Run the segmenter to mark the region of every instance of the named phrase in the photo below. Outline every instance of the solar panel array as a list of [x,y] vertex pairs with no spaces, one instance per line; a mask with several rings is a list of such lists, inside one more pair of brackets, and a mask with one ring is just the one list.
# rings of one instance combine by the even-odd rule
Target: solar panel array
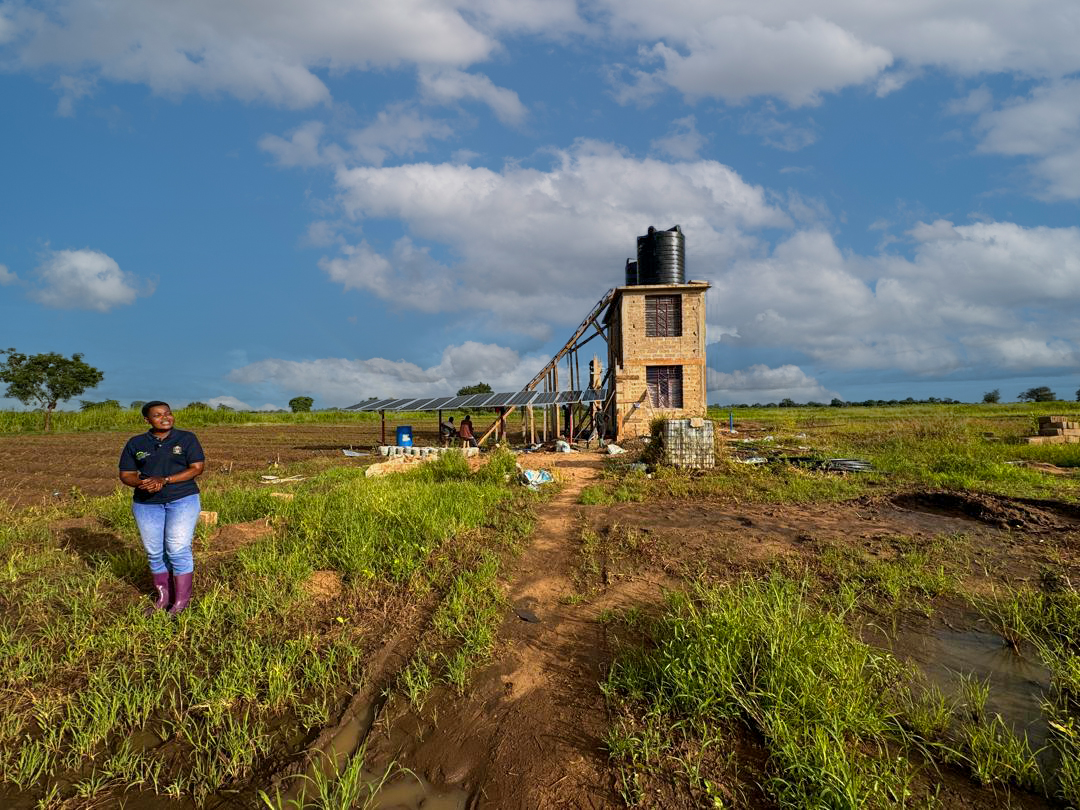
[[605,400],[607,392],[603,389],[590,389],[582,391],[542,392],[532,391],[475,394],[450,397],[431,397],[368,400],[348,407],[347,410],[367,412],[382,411],[412,412],[419,411],[454,410],[465,408],[488,408],[562,405],[582,402],[586,403]]

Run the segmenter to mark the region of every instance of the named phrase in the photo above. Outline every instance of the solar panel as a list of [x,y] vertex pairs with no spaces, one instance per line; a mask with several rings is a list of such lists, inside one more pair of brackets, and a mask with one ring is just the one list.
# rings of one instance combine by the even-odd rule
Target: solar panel
[[432,398],[422,398],[414,401],[405,408],[401,410],[418,411],[424,411],[429,409],[429,404],[435,400]]
[[537,393],[536,391],[524,391],[513,395],[511,399],[507,403],[508,405],[516,407],[522,407],[528,405],[536,397]]
[[443,409],[453,410],[462,407],[464,402],[472,398],[475,395],[464,395],[460,396],[456,396],[451,398],[443,405]]
[[535,394],[531,391],[524,392],[508,392],[492,394],[483,404],[484,407],[491,408],[500,408],[512,406],[520,406],[528,403]]
[[395,401],[391,399],[379,399],[375,400],[369,400],[350,407],[349,410],[368,411],[374,411],[382,409],[386,404]]
[[581,401],[584,402],[591,402],[604,401],[607,397],[607,391],[604,389],[587,389],[583,394]]
[[532,403],[535,406],[551,405],[557,403],[559,396],[559,392],[541,392]]
[[565,391],[559,392],[558,404],[572,404],[580,401],[582,393],[581,391],[574,391]]
[[382,409],[395,411],[401,409],[401,406],[415,401],[415,398],[407,398],[401,399],[391,400],[381,407]]
[[440,397],[442,398],[437,398],[428,403],[426,410],[436,410],[445,409],[448,403],[457,397]]
[[461,407],[482,407],[489,399],[493,399],[494,395],[490,393],[471,395],[462,405]]
[[481,406],[490,408],[501,407],[505,406],[507,402],[513,395],[512,393],[493,393],[484,395],[476,395],[485,397],[482,401],[471,403],[472,408]]

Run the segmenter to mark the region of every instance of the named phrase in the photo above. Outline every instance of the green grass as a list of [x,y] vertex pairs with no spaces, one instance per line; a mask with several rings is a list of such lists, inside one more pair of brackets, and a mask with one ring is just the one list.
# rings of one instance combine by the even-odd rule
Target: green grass
[[665,749],[670,736],[658,730],[676,727],[702,744],[714,743],[714,730],[744,723],[764,740],[771,762],[764,787],[782,807],[896,807],[908,798],[909,766],[890,755],[890,745],[898,739],[898,710],[890,695],[905,685],[905,671],[887,655],[857,641],[838,615],[815,608],[805,593],[810,583],[774,576],[764,581],[744,580],[729,588],[696,587],[691,593],[672,593],[667,611],[653,630],[653,646],[621,656],[612,667],[603,689],[615,705],[628,708],[631,717],[609,737],[609,749],[624,766],[624,783],[632,772],[651,768],[675,752]]
[[[301,482],[293,502],[269,498],[265,490],[250,487],[208,492],[206,500],[229,521],[274,515],[275,532],[209,565],[196,564],[196,601],[176,622],[163,614],[144,617],[130,578],[146,574],[124,493],[83,504],[116,531],[122,550],[83,557],[59,544],[47,527],[58,511],[6,511],[0,527],[0,779],[21,789],[45,791],[60,778],[79,771],[78,790],[90,798],[128,787],[201,801],[222,787],[243,785],[295,729],[316,729],[328,722],[341,696],[361,683],[369,622],[365,609],[393,592],[412,600],[436,593],[435,624],[446,638],[447,676],[461,689],[471,666],[489,652],[499,597],[496,551],[528,531],[528,511],[503,480],[514,461],[499,454],[480,472],[471,473],[461,456],[453,453],[406,474],[369,479],[356,469],[335,469]],[[330,605],[314,605],[303,584],[320,568],[340,574],[345,592]],[[167,744],[138,751],[125,742],[133,735],[152,734]],[[451,539],[470,536],[470,555],[459,556]]]
[[[645,646],[625,645],[602,685],[616,720],[607,738],[608,750],[620,775],[620,790],[628,805],[635,806],[665,783],[700,801],[741,789],[731,775],[741,768],[731,755],[719,762],[709,751],[736,751],[736,736],[759,741],[767,756],[764,774],[749,762],[740,766],[778,806],[786,808],[857,808],[923,806],[934,798],[916,787],[919,770],[951,762],[966,768],[979,783],[1043,791],[1044,776],[1026,738],[1014,734],[998,715],[986,715],[987,684],[968,679],[961,700],[950,701],[890,654],[862,643],[846,621],[856,603],[824,591],[820,579],[772,573],[762,580],[744,576],[728,586],[697,585],[669,595],[666,612],[648,628]],[[1075,770],[1075,762],[1065,759],[1059,772],[1063,798]],[[909,593],[924,586],[924,578],[904,575],[900,589]],[[849,576],[861,577],[867,570],[860,567]]]
[[[764,408],[735,410],[737,435],[734,442],[720,442],[716,468],[705,471],[682,471],[659,466],[653,478],[632,486],[633,497],[691,499],[718,498],[745,503],[801,503],[845,500],[864,495],[921,488],[990,493],[1012,497],[1053,498],[1075,502],[1080,495],[1080,444],[1030,445],[1017,443],[1021,437],[1034,434],[1038,414],[1072,413],[1080,420],[1080,405],[1073,403],[990,406],[964,405],[828,408]],[[841,474],[815,470],[775,461],[785,456],[807,456],[819,458],[859,458],[873,463],[875,473]],[[615,490],[631,479],[629,475],[582,493],[582,503],[613,503]],[[1013,462],[1042,462],[1077,470],[1076,476],[1054,476]],[[711,410],[717,431],[727,431],[726,410]],[[747,455],[763,455],[775,462],[753,466],[739,462]]]

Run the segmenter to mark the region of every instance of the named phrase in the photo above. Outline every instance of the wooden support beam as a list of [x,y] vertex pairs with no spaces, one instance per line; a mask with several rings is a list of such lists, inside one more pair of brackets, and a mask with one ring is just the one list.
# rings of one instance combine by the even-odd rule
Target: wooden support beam
[[386,427],[385,410],[380,410],[381,424],[381,443],[384,447],[386,444]]
[[505,426],[504,417],[516,409],[515,405],[505,409],[500,415],[486,431],[482,436],[477,439],[477,444],[481,446],[484,442],[491,434],[499,429],[501,424],[504,428]]

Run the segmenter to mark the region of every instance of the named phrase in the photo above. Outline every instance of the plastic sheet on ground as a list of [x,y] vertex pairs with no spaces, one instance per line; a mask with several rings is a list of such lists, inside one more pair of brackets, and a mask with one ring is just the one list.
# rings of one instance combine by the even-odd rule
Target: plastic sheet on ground
[[610,455],[616,455],[625,453],[627,451],[625,449],[615,444],[607,444],[607,453]]
[[350,449],[342,449],[343,454],[348,457],[362,457],[370,455],[371,453],[354,451]]
[[538,491],[541,486],[554,480],[550,472],[546,470],[535,470],[525,469],[520,472],[519,478],[520,482],[525,486],[534,491]]
[[572,448],[566,441],[560,440],[556,440],[556,452],[565,453],[573,453],[577,451]]

